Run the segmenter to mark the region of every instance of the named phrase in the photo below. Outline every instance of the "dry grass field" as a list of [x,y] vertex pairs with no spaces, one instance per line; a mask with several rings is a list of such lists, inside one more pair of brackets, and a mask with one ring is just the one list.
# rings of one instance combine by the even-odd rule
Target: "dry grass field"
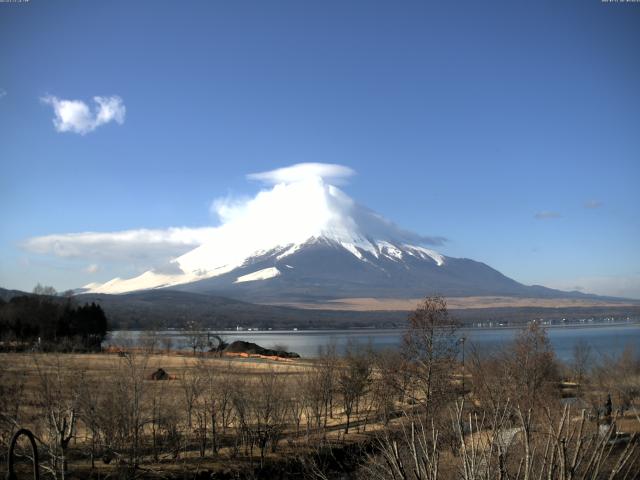
[[[53,412],[67,418],[76,414],[72,443],[67,454],[70,470],[81,476],[116,474],[120,460],[106,463],[98,459],[111,449],[127,463],[128,448],[116,445],[119,427],[127,428],[128,417],[138,417],[140,445],[136,458],[141,470],[169,475],[180,472],[205,470],[239,472],[250,466],[270,461],[275,464],[289,458],[294,459],[313,451],[316,439],[321,437],[323,442],[339,442],[341,446],[366,442],[372,432],[383,426],[373,418],[373,398],[362,402],[360,411],[350,416],[352,428],[348,436],[344,435],[345,417],[338,398],[331,400],[330,412],[321,419],[322,400],[316,397],[316,410],[303,404],[303,397],[323,394],[315,387],[314,362],[303,360],[274,360],[262,358],[221,357],[206,354],[196,355],[138,352],[125,355],[116,353],[76,354],[32,353],[0,353],[1,379],[15,386],[11,400],[17,404],[17,422],[34,432],[42,446],[56,443],[46,412]],[[277,432],[277,451],[271,438],[269,448],[261,452],[258,443],[261,436],[270,435],[269,428]],[[95,436],[102,445],[96,451],[95,462],[85,454]],[[161,368],[170,376],[165,380],[152,380],[152,374]],[[98,436],[91,428],[94,421],[102,424],[106,434]],[[214,455],[211,435],[214,420],[218,429]],[[109,417],[124,417],[124,425],[111,424]],[[244,435],[253,435],[250,446],[246,446]],[[140,405],[137,411],[129,408],[135,403]],[[226,408],[227,420],[220,418]],[[92,397],[89,405],[82,397]],[[93,408],[99,410],[89,419]],[[14,409],[3,405],[7,412]],[[213,409],[218,417],[213,419]]]
[[[573,307],[610,307],[637,306],[638,302],[620,300],[616,301],[593,299],[561,299],[523,298],[492,296],[476,296],[474,297],[447,297],[447,306],[451,309],[465,309],[519,307],[558,308]],[[332,310],[363,311],[412,311],[422,299],[416,298],[410,299],[388,298],[341,298],[324,302],[311,303],[297,302],[288,303],[284,305],[298,308]]]

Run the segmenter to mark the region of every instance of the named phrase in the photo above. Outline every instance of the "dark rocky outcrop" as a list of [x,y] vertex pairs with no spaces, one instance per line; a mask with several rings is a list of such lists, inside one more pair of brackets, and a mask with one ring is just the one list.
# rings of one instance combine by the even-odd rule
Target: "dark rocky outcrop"
[[155,372],[151,374],[151,380],[169,380],[170,378],[169,374],[163,369],[162,368],[158,368]]
[[234,341],[224,349],[224,353],[244,353],[252,355],[257,355],[270,356],[282,358],[300,358],[300,355],[294,352],[289,352],[278,350],[266,349],[254,343],[243,341]]

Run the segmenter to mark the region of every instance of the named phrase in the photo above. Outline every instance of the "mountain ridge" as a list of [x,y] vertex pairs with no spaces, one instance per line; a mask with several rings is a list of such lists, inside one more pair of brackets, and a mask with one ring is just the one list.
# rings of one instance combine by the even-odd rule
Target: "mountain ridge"
[[[296,300],[325,300],[343,297],[410,298],[428,295],[461,296],[495,295],[521,297],[564,298],[594,298],[588,294],[577,292],[565,292],[544,287],[522,285],[483,263],[468,259],[460,259],[439,255],[427,249],[416,251],[414,247],[395,247],[395,256],[377,255],[361,249],[356,250],[359,256],[331,240],[323,239],[307,243],[285,257],[281,257],[277,251],[249,259],[245,264],[227,273],[194,282],[170,287],[177,290],[200,293],[214,293],[260,303],[290,302]],[[269,277],[245,282],[237,282],[240,278],[264,272],[272,268]]]
[[[129,290],[110,290],[110,284],[120,285],[123,281],[116,279],[106,283],[107,288],[78,289],[78,293],[129,293],[136,291],[168,289],[196,293],[218,295],[258,303],[288,303],[293,301],[328,300],[344,297],[411,298],[429,295],[440,295],[448,297],[485,296],[499,296],[553,298],[611,298],[575,291],[562,291],[538,285],[523,285],[482,262],[466,258],[447,257],[427,248],[411,245],[395,245],[386,241],[370,242],[376,249],[365,249],[324,237],[314,238],[300,244],[291,244],[275,247],[244,259],[240,265],[216,275],[192,278],[184,283],[163,283],[146,288],[144,284]],[[152,274],[147,272],[133,280],[138,281]]]

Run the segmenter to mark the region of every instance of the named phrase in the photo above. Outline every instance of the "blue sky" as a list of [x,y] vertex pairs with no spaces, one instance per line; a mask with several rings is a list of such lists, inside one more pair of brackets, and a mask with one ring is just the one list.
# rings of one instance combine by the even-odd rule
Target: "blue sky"
[[[219,223],[209,207],[215,198],[253,196],[260,188],[245,175],[301,162],[329,162],[348,166],[357,172],[344,191],[408,230],[449,239],[441,253],[481,260],[522,282],[640,298],[640,3],[602,3],[598,0],[515,2],[412,2],[330,1],[314,2],[112,1],[32,0],[25,4],[0,3],[0,214],[0,287],[31,289],[37,281],[63,289],[130,274],[139,266],[117,260],[98,263],[88,255],[73,258],[39,254],[24,247],[28,239],[53,234],[210,226]],[[53,123],[56,101],[80,100],[93,110],[66,129]],[[115,101],[97,121],[95,97]]]

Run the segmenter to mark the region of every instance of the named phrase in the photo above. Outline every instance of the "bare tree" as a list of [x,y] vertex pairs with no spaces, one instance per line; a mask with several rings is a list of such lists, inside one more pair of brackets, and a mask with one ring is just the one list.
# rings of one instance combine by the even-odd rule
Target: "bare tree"
[[301,374],[300,381],[301,392],[304,399],[303,405],[305,409],[307,440],[308,442],[312,427],[319,430],[323,424],[322,419],[324,415],[326,424],[326,412],[325,408],[328,404],[327,397],[327,382],[324,381],[325,372],[317,368],[313,368]]
[[230,361],[227,362],[225,370],[218,375],[217,387],[217,403],[221,427],[223,435],[226,434],[227,430],[234,420],[234,416],[232,396],[233,392],[233,385],[236,374],[233,368],[233,363]]
[[571,367],[575,380],[580,384],[582,383],[589,372],[590,368],[590,363],[592,356],[592,349],[588,342],[580,338],[575,344],[572,353]]
[[99,415],[97,420],[105,441],[104,450],[104,459],[110,461],[114,456],[132,474],[138,467],[140,461],[143,442],[143,434],[145,425],[152,424],[152,414],[146,406],[149,385],[145,382],[149,357],[145,354],[126,354],[118,357],[113,373],[101,381],[101,385],[107,393],[102,398],[98,409]]
[[39,283],[34,287],[33,292],[33,294],[40,296],[55,296],[57,295],[57,291],[51,286],[44,286]]
[[160,382],[153,382],[152,386],[147,391],[146,396],[148,400],[145,404],[148,411],[148,429],[151,436],[151,449],[154,460],[158,461],[161,452],[169,453],[175,460],[179,457],[180,451],[183,444],[183,438],[181,426],[183,417],[183,411],[181,407],[181,399],[166,394],[166,387]]
[[336,373],[339,361],[336,349],[336,345],[332,343],[323,348],[319,348],[319,355],[316,363],[319,375],[317,379],[319,390],[324,406],[324,422],[323,427],[326,429],[328,419],[333,417],[333,409],[334,393],[336,389],[335,380],[336,382]]
[[104,394],[104,389],[99,386],[85,375],[83,375],[79,383],[79,393],[78,397],[79,413],[79,417],[85,427],[86,435],[90,435],[89,444],[89,455],[92,469],[95,468],[95,460],[98,454],[101,434],[100,415],[99,410]]
[[467,368],[471,376],[472,390],[473,397],[482,407],[484,411],[494,415],[501,411],[505,402],[507,402],[513,397],[513,386],[506,380],[509,375],[509,371],[503,357],[493,352],[481,352],[472,344],[467,359]]
[[51,364],[42,364],[38,356],[34,356],[35,367],[38,373],[39,387],[39,395],[45,420],[46,435],[42,436],[46,441],[50,461],[48,471],[56,478],[65,479],[68,470],[67,455],[69,443],[76,435],[76,424],[79,407],[78,400],[79,393],[78,372],[74,372],[74,376],[63,366],[59,355],[55,355]]
[[414,393],[415,399],[422,402],[429,412],[434,406],[441,404],[451,395],[451,375],[456,363],[458,344],[456,336],[457,324],[449,315],[445,299],[441,297],[427,297],[418,306],[414,312],[410,314],[408,321],[408,328],[403,339],[404,352],[412,366],[414,388],[418,391]]
[[186,336],[187,343],[192,350],[194,355],[198,352],[202,352],[207,346],[207,334],[203,331],[203,327],[199,323],[194,321],[191,321],[187,323],[186,331],[187,329]]
[[592,350],[588,342],[580,338],[573,347],[572,356],[570,363],[571,372],[574,380],[577,384],[576,395],[582,397],[586,389],[586,384],[589,378],[591,372]]
[[[206,393],[206,384],[209,380],[208,376],[203,377],[203,391],[200,392],[196,398],[194,412],[196,429],[195,427],[195,438],[198,446],[200,458],[206,456],[209,432],[210,428],[215,433],[215,428],[214,424],[215,418],[212,414],[213,408],[212,410],[211,396]],[[216,446],[211,449],[216,451]],[[215,442],[215,435],[212,436]]]
[[354,411],[357,413],[360,400],[367,392],[370,385],[372,372],[370,360],[367,354],[350,346],[348,349],[344,359],[344,365],[339,371],[337,381],[338,391],[342,399],[344,413],[346,417],[346,421],[344,433],[348,434],[352,415]]
[[164,335],[160,337],[160,342],[163,349],[166,353],[168,353],[172,350],[173,346],[173,339],[171,335]]
[[307,398],[305,394],[305,376],[303,372],[302,374],[296,374],[292,383],[289,387],[291,392],[288,399],[289,405],[289,409],[291,416],[296,428],[295,432],[296,436],[300,436],[300,430],[302,419],[306,411],[306,406]]
[[513,341],[497,351],[480,352],[472,344],[469,352],[467,364],[471,378],[473,398],[477,399],[485,410],[494,413],[499,412],[506,401],[527,411],[532,408],[541,414],[543,407],[559,400],[559,373],[555,354],[543,328],[534,323],[519,331]]
[[286,392],[283,377],[271,369],[267,373],[260,375],[258,382],[254,386],[255,390],[248,403],[252,421],[250,427],[253,438],[257,441],[260,451],[260,462],[263,467],[267,447],[271,445],[271,451],[275,452],[286,423],[287,413],[287,403],[285,397]]
[[596,397],[593,401],[602,404],[602,400],[607,394],[611,394],[614,402],[619,410],[623,412],[631,408],[636,399],[640,398],[640,356],[632,344],[628,344],[620,355],[608,355],[603,357],[594,369],[593,376],[596,386],[595,390],[591,393]]
[[506,377],[502,380],[512,387],[511,400],[525,410],[534,407],[545,405],[545,400],[556,396],[560,379],[556,357],[545,330],[535,321],[518,333],[510,348],[506,349],[503,359],[506,366]]
[[192,420],[194,405],[203,388],[203,379],[200,374],[202,369],[194,368],[189,368],[189,367],[185,358],[185,367],[178,377],[182,396],[183,404],[186,414],[187,414],[186,423],[187,428],[191,429],[193,423]]
[[143,333],[139,339],[139,344],[146,353],[152,354],[158,349],[160,342],[160,335],[158,331],[154,329],[152,329]]
[[205,428],[205,433],[201,437],[201,451],[203,455],[206,447],[206,434],[207,416],[210,422],[211,438],[211,450],[213,454],[217,454],[221,439],[229,427],[233,417],[233,374],[230,362],[227,363],[226,369],[220,372],[210,367],[205,360],[201,360],[199,366],[202,383],[202,394],[200,395],[198,412],[200,429]]
[[246,378],[242,376],[235,376],[231,384],[231,399],[235,416],[235,420],[234,425],[236,430],[234,448],[234,452],[237,453],[241,445],[244,444],[245,453],[251,460],[253,457],[253,451],[254,443],[251,430],[251,414],[249,406],[249,401],[252,394],[251,390]]
[[385,350],[380,352],[376,352],[373,358],[373,364],[375,367],[375,374],[373,378],[372,391],[372,396],[376,403],[378,412],[381,416],[384,423],[387,424],[390,419],[390,415],[395,409],[395,402],[404,402],[406,393],[411,381],[410,371],[407,367],[406,358],[397,350]]

